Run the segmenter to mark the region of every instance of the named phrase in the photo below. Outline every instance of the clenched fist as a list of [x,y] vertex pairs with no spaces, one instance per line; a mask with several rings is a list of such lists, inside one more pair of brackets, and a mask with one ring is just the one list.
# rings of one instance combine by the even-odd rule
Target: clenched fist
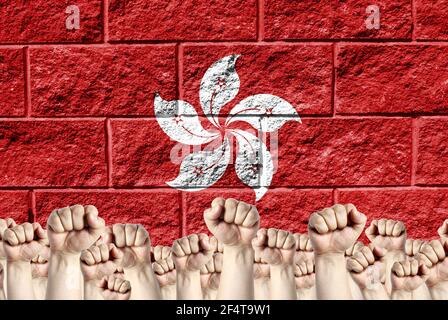
[[223,254],[217,251],[208,262],[202,267],[200,271],[201,276],[201,287],[206,290],[218,290],[220,281],[220,277],[222,269],[222,262]]
[[15,221],[11,218],[6,218],[8,219],[0,219],[0,259],[5,259],[6,257],[4,250],[3,243],[3,235],[6,229],[16,226],[16,225]]
[[31,265],[32,273],[33,278],[44,278],[48,277],[48,272],[50,252],[49,244],[47,242],[47,245],[43,246],[43,247],[39,254],[34,257],[31,261]]
[[405,252],[408,257],[413,257],[417,255],[421,250],[426,243],[427,245],[427,242],[423,240],[413,239],[407,239],[405,245]]
[[176,240],[174,241],[172,249],[173,258],[177,271],[199,271],[212,257],[213,253],[213,249],[210,244],[209,237],[205,234],[193,234]]
[[100,237],[104,230],[105,226],[104,220],[98,216],[98,211],[95,207],[90,205],[85,206],[77,205],[54,210],[49,217],[47,223],[48,235],[50,246],[52,252],[81,253],[81,251],[89,248]]
[[306,234],[295,233],[294,236],[296,243],[296,249],[295,260],[297,261],[306,260],[310,260],[314,259],[314,254],[310,239],[308,235]]
[[313,259],[303,259],[295,263],[295,267],[294,272],[296,289],[300,290],[312,288],[315,284],[315,264]]
[[171,247],[167,246],[158,245],[153,248],[152,249],[152,257],[153,257],[152,261],[156,261],[155,262],[166,259],[171,255]]
[[270,276],[270,266],[262,257],[262,255],[264,247],[259,247],[255,246],[254,249],[254,279],[269,278]]
[[379,220],[373,220],[370,226],[366,229],[365,233],[368,238],[373,245],[376,246],[387,249],[389,251],[405,251],[406,234],[406,230],[405,226],[402,221],[398,221],[387,219],[381,219]]
[[347,249],[346,248],[345,254],[346,258],[349,258],[353,256],[353,255],[364,247],[364,243],[357,241],[352,246]]
[[114,275],[109,276],[105,277],[100,281],[99,286],[102,292],[102,294],[105,300],[129,300],[131,293],[131,287],[130,282],[123,279]]
[[122,263],[122,267],[127,268],[131,268],[140,265],[151,264],[151,256],[150,252],[151,250],[149,234],[143,226],[139,224],[114,224],[112,228],[108,228],[109,237],[115,245],[123,254]]
[[426,282],[429,287],[431,287],[445,281],[448,281],[448,259],[447,255],[448,251],[448,240],[444,243],[440,240],[434,240],[430,242],[425,244],[422,248],[417,256],[418,259],[422,261],[429,269],[429,276]]
[[160,287],[163,288],[167,286],[176,285],[176,271],[174,263],[171,254],[165,258],[161,258],[157,260],[153,263],[153,268],[158,282]]
[[350,257],[347,261],[347,267],[358,286],[362,289],[376,290],[383,285],[384,289],[385,277],[385,264],[383,260],[386,253],[385,249],[378,247],[368,246],[364,246]]
[[85,281],[95,280],[99,280],[106,276],[113,274],[117,270],[117,265],[121,265],[121,260],[123,256],[122,252],[118,250],[114,244],[102,244],[98,245],[93,245],[88,249],[82,251],[81,256],[81,270],[83,274]]
[[443,222],[442,226],[438,229],[438,233],[442,240],[448,240],[448,219],[447,219]]
[[287,231],[270,228],[271,229],[261,229],[257,232],[257,236],[253,239],[252,244],[255,250],[260,251],[261,259],[272,265],[292,265],[294,261],[296,242],[293,235]]
[[358,211],[354,205],[350,204],[343,205],[337,204],[330,208],[327,208],[319,212],[314,213],[310,216],[308,228],[309,230],[309,235],[313,249],[316,254],[333,253],[343,253],[355,243],[364,228],[366,221],[366,216]]
[[400,290],[410,292],[415,290],[419,287],[425,282],[429,275],[429,271],[427,267],[423,263],[411,258],[406,260],[394,263],[392,268],[392,272],[391,281],[393,290]]
[[210,208],[204,211],[204,217],[207,227],[214,236],[225,245],[231,246],[242,245],[250,246],[252,240],[255,236],[259,227],[259,215],[255,206],[233,199],[216,198],[213,201]]
[[4,245],[4,249],[8,262],[21,261],[30,262],[33,258],[37,256],[47,243],[47,235],[44,229],[40,225],[39,223],[23,223],[23,224],[14,226],[5,230],[3,235]]

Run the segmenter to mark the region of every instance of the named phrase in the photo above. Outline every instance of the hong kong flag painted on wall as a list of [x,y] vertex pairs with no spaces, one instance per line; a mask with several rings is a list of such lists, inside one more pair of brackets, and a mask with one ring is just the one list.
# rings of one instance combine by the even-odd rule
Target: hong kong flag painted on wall
[[135,0],[43,1],[9,2],[0,13],[0,208],[0,218],[11,216],[19,222],[36,220],[44,224],[52,209],[78,203],[95,205],[108,223],[142,223],[149,231],[154,244],[168,244],[181,235],[206,230],[202,214],[215,196],[232,197],[257,205],[263,227],[282,228],[296,232],[306,232],[308,216],[314,211],[338,202],[354,204],[370,218],[401,219],[407,224],[409,237],[434,238],[437,229],[448,216],[448,62],[447,31],[448,1],[440,0],[434,6],[418,0],[375,1],[380,18],[378,27],[368,28],[370,1],[336,1],[238,0],[216,1],[189,0],[168,2]]

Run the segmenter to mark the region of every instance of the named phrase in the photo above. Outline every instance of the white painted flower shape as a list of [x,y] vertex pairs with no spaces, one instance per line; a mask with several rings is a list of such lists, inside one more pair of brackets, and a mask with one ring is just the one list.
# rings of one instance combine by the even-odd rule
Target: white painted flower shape
[[251,133],[241,129],[228,127],[239,120],[247,123],[260,133],[277,131],[286,121],[296,121],[300,122],[300,118],[293,106],[282,98],[268,94],[257,94],[241,100],[230,112],[224,124],[219,123],[219,114],[223,106],[235,98],[239,91],[240,81],[235,68],[236,61],[240,55],[233,54],[225,57],[212,64],[202,78],[199,95],[201,106],[204,114],[215,129],[206,131],[202,126],[195,108],[190,104],[181,100],[165,101],[156,93],[154,102],[155,114],[160,127],[171,139],[186,145],[207,145],[203,151],[193,152],[184,158],[181,164],[179,175],[167,184],[174,188],[187,191],[198,191],[209,187],[218,181],[224,174],[231,158],[232,148],[230,137],[235,138],[237,146],[235,165],[236,174],[241,181],[254,190],[257,201],[263,197],[271,184],[274,166],[271,154],[263,140]]

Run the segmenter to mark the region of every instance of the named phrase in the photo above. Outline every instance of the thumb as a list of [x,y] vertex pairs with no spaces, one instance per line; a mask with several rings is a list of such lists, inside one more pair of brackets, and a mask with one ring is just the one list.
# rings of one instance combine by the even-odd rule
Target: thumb
[[86,214],[87,225],[88,225],[90,229],[94,229],[96,230],[98,229],[103,230],[105,226],[105,220],[90,212]]
[[219,223],[219,218],[223,212],[224,211],[224,207],[220,205],[216,205],[204,211],[204,219],[208,228],[210,229],[214,229]]

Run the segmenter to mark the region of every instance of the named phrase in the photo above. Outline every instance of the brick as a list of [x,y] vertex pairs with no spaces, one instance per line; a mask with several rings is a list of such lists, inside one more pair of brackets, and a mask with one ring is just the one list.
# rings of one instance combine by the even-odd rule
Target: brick
[[[182,145],[170,139],[162,130],[156,120],[150,119],[113,119],[111,122],[112,126],[113,144],[113,185],[122,187],[125,186],[167,186],[166,182],[173,180],[178,176],[181,162],[186,155],[194,150],[185,146],[185,154],[177,154],[177,147],[182,147]],[[228,186],[237,187],[244,186],[236,175],[233,163],[230,163],[222,178],[211,187],[217,187]],[[171,153],[173,153],[173,162],[171,159]],[[204,122],[204,128],[208,124]]]
[[109,4],[109,25],[110,39],[114,41],[119,40],[246,40],[254,40],[256,36],[256,0],[242,1],[244,0],[210,1],[202,0],[196,1],[190,0],[176,1],[168,3],[152,2],[141,0],[111,0]]
[[152,245],[163,244],[170,245],[174,239],[178,238],[180,234],[180,214],[178,196],[178,192],[171,190],[155,190],[124,190],[116,191],[104,190],[100,191],[96,190],[68,191],[61,190],[41,191],[36,191],[36,202],[37,220],[45,225],[49,214],[55,209],[72,205],[77,204],[87,205],[88,204],[94,205],[98,208],[99,214],[105,220],[108,225],[116,223],[130,223],[143,224],[150,234]]
[[319,209],[332,205],[332,190],[326,190],[277,189],[270,190],[260,201],[255,203],[254,193],[249,190],[226,190],[211,190],[196,192],[185,193],[185,197],[186,233],[202,232],[209,233],[203,219],[203,211],[210,206],[213,199],[217,197],[233,198],[256,205],[260,215],[261,227],[267,228],[271,227],[283,229],[295,232],[307,232],[307,222],[310,214]]
[[[412,25],[411,0],[381,0],[373,2],[365,0],[350,0],[346,1],[338,0],[327,1],[311,0],[300,1],[278,0],[265,0],[265,16],[264,21],[265,37],[272,40],[289,39],[403,39],[411,39]],[[366,8],[373,4],[380,7],[380,29],[367,29],[365,21],[370,14],[366,14]]]
[[[103,28],[101,8],[103,2],[99,0],[92,1],[86,0],[78,0],[74,3],[66,0],[55,0],[50,2],[45,0],[23,1],[17,1],[7,0],[0,3],[0,42],[7,43],[65,42],[83,42],[87,43],[102,41],[102,32]],[[67,30],[66,25],[66,19],[70,16],[66,12],[66,7],[74,4],[78,6],[80,14],[80,29]]]
[[418,128],[418,141],[416,177],[416,184],[447,184],[448,180],[448,142],[446,138],[448,134],[448,118],[433,119],[429,118],[419,119],[417,124]]
[[448,23],[448,0],[435,0],[431,1],[415,0],[416,14],[416,37],[420,40],[448,40],[448,28],[446,27]]
[[24,115],[25,111],[24,84],[24,63],[22,51],[21,49],[0,49],[0,56],[0,116],[19,116]]
[[23,223],[28,221],[28,214],[29,210],[28,206],[29,202],[28,191],[0,191],[0,218],[3,219],[8,218],[12,218],[18,223]]
[[123,46],[86,48],[74,47],[61,47],[37,49],[31,49],[31,77],[33,114],[43,116],[126,115],[153,115],[153,99],[155,91],[169,99],[174,99],[176,78],[175,73],[175,53],[174,46],[161,45],[159,46]]
[[406,185],[410,183],[411,163],[411,119],[390,119],[382,118],[360,119],[349,119],[305,119],[302,125],[295,122],[286,123],[279,132],[278,141],[278,168],[273,177],[272,186],[293,186],[384,185]]
[[448,54],[448,47],[444,46],[412,45],[408,46],[388,45],[347,45],[340,48],[338,56],[338,64],[336,72],[336,111],[341,114],[360,113],[447,113],[448,105],[446,97],[448,93],[448,62],[446,58]]
[[98,186],[106,184],[105,147],[104,136],[104,125],[102,121],[48,121],[44,120],[28,121],[6,121],[0,121],[0,176],[0,186],[24,186],[28,187],[39,186]]
[[422,239],[430,239],[438,237],[437,232],[438,228],[448,216],[448,190],[431,188],[419,189],[413,190],[382,190],[378,189],[362,190],[339,190],[339,203],[352,203],[362,212],[368,216],[368,226],[372,219],[376,219],[385,218],[403,221],[406,225],[409,238]]
[[195,45],[183,47],[183,98],[195,106],[196,110],[202,113],[202,109],[199,102],[199,90],[201,80],[208,68],[216,61],[230,54],[241,54],[236,63],[236,70],[240,79],[240,89],[237,96],[221,110],[221,115],[225,115],[240,101],[248,96],[263,93],[267,93],[280,96],[292,104],[300,114],[331,114],[332,74],[332,49],[330,45],[215,45]]

